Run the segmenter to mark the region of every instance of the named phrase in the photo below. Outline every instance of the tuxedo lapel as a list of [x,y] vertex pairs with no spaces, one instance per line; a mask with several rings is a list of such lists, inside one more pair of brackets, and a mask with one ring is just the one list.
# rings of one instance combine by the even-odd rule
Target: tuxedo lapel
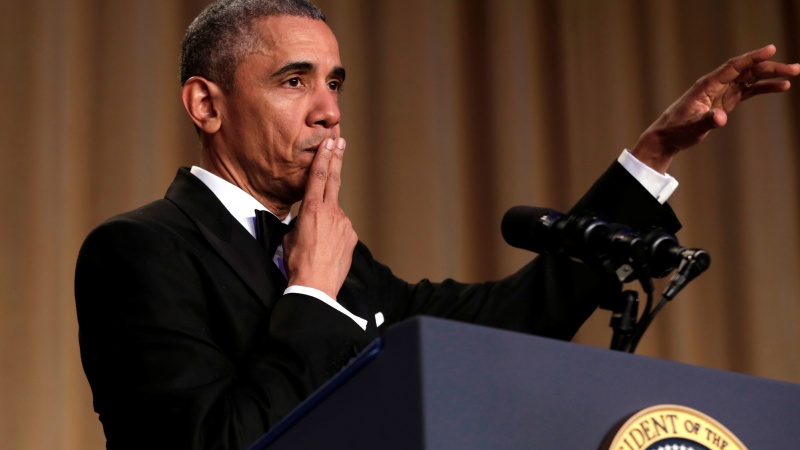
[[189,172],[187,168],[181,168],[164,198],[173,202],[189,217],[212,248],[239,276],[265,306],[270,307],[286,286],[282,276],[275,277],[271,262],[266,253],[253,237],[238,223],[206,185]]
[[266,263],[267,259],[265,252],[246,231],[242,230],[245,236],[235,231],[231,234],[231,241],[224,241],[199,221],[195,224],[209,243],[226,262],[231,266],[262,302],[266,306],[271,308],[274,302],[286,287],[285,279],[271,262]]

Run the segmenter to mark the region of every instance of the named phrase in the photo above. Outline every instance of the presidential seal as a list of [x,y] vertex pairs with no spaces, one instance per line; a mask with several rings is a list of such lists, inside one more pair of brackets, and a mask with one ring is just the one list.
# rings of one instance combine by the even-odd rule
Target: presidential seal
[[607,450],[747,450],[743,443],[726,428],[714,419],[698,411],[684,406],[674,405],[658,405],[641,410],[628,419],[619,429],[614,436]]

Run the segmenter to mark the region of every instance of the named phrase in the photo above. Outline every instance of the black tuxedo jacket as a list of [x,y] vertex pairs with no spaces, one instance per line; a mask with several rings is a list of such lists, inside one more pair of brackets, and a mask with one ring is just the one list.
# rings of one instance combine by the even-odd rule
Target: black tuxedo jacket
[[[539,257],[507,279],[479,284],[465,284],[454,281],[408,283],[395,277],[388,268],[376,261],[361,242],[355,249],[351,270],[336,300],[356,315],[370,321],[364,331],[349,318],[316,299],[297,294],[283,295],[286,281],[251,235],[231,216],[210,190],[185,169],[181,169],[164,198],[103,223],[88,236],[78,256],[75,289],[82,362],[93,392],[95,408],[103,424],[109,449],[138,448],[245,448],[341,368],[352,356],[391,325],[414,315],[427,314],[569,340],[596,306],[597,297],[614,295],[620,286],[585,266],[560,257]],[[616,162],[574,209],[640,228],[657,224],[675,232],[679,226],[670,208],[657,202]],[[381,313],[386,321],[377,327],[375,313]]]

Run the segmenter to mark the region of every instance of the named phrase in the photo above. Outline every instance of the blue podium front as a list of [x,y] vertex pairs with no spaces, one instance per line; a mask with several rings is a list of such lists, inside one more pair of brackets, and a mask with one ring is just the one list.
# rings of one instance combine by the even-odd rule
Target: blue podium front
[[[725,426],[751,450],[800,448],[796,442],[800,420],[800,386],[787,383],[552,340],[490,328],[432,318],[420,317],[392,328],[364,354],[254,445],[254,449],[440,450],[463,449],[606,449],[614,432],[635,412],[654,405],[673,404],[699,410]],[[616,450],[642,450],[650,448],[634,434]],[[708,434],[707,448],[732,449],[725,441]],[[698,438],[707,431],[697,427]]]

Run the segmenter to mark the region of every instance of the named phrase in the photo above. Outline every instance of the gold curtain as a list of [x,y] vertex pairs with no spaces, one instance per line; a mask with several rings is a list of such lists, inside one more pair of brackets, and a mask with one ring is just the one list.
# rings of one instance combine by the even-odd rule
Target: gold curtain
[[[794,0],[537,0],[516,0],[319,0],[339,40],[349,79],[342,100],[343,134],[348,140],[342,200],[362,240],[399,275],[408,279],[452,277],[467,281],[497,278],[520,267],[531,255],[504,245],[498,230],[502,214],[512,205],[527,204],[566,210],[626,146],[697,78],[728,58],[771,42],[779,46],[778,60],[800,62],[800,1]],[[0,3],[0,184],[2,245],[0,279],[0,449],[100,449],[104,442],[79,361],[72,283],[75,258],[83,236],[103,219],[162,196],[177,167],[198,162],[196,137],[178,99],[177,58],[182,33],[207,0],[140,0],[129,2],[98,0],[5,0]],[[753,99],[732,115],[727,126],[678,158],[671,171],[682,184],[670,201],[685,225],[679,237],[685,246],[707,248],[714,258],[711,268],[665,309],[640,346],[640,354],[800,383],[800,257],[799,163],[800,83],[790,94]],[[609,312],[599,310],[580,332],[578,342],[605,348],[610,340]]]

